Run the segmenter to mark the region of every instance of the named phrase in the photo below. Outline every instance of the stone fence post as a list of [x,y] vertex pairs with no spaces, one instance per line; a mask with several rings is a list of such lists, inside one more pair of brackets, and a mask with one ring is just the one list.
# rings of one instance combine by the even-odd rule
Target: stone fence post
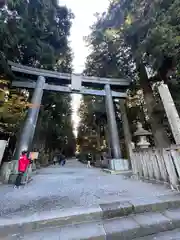
[[157,87],[157,88],[159,92],[164,108],[170,125],[174,139],[176,143],[176,144],[180,144],[180,120],[179,115],[178,113],[172,97],[168,87],[166,84],[162,83]]

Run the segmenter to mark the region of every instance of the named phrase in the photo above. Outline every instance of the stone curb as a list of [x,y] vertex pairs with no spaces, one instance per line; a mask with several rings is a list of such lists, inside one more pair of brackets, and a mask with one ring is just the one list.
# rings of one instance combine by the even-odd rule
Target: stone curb
[[179,196],[173,197],[172,198],[168,196],[161,196],[157,199],[149,199],[139,198],[133,199],[130,201],[119,202],[100,204],[102,211],[103,220],[104,219],[108,219],[120,217],[127,216],[131,214],[138,214],[146,212],[160,212],[164,211],[168,209],[173,209],[180,208],[180,198]]
[[148,199],[150,200],[140,199],[135,199],[130,201],[107,203],[92,206],[88,208],[84,207],[79,207],[68,209],[64,209],[59,211],[43,212],[24,217],[19,217],[15,215],[13,218],[0,218],[0,238],[12,234],[20,232],[25,233],[34,231],[45,228],[52,227],[72,225],[74,224],[90,222],[105,221],[116,218],[127,216],[131,214],[140,214],[146,212],[163,212],[168,209],[173,209],[180,208],[180,199],[178,196],[173,198],[162,196],[161,199],[157,200]]
[[133,215],[126,218],[123,218],[107,220],[103,223],[106,235],[106,240],[114,240],[118,239],[125,240],[129,240],[136,239],[154,234],[160,233],[161,232],[170,231],[180,227],[180,209],[178,209],[178,217],[174,218],[174,214],[176,214],[172,211],[166,211],[162,213],[149,213]]
[[171,230],[163,232],[162,232],[155,234],[147,236],[134,239],[135,240],[176,240],[180,239],[180,228]]
[[127,177],[129,177],[130,178],[133,174],[131,170],[122,171],[106,169],[102,169],[103,172],[108,174],[115,175],[121,175]]
[[61,226],[76,224],[84,222],[88,222],[99,221],[102,219],[102,209],[97,205],[88,208],[82,207],[78,207],[74,208],[51,211],[37,213],[29,216],[21,217],[14,215],[13,218],[1,218],[0,221],[0,238],[5,237],[10,234],[22,233],[26,233],[36,231],[41,229],[46,228]]
[[[62,226],[54,228],[45,229],[27,234],[18,234],[14,237],[8,238],[8,240],[22,239],[29,240],[33,239],[38,240],[43,238],[44,240],[55,239],[64,239],[85,240],[89,239],[94,240],[136,240],[141,239],[149,236],[148,240],[155,239],[150,237],[154,234],[156,234],[174,230],[175,229],[180,227],[180,209],[170,211],[166,211],[162,213],[149,213],[133,215],[123,218],[116,218],[112,219],[93,222],[81,223],[73,225]],[[167,238],[168,240],[171,238]]]

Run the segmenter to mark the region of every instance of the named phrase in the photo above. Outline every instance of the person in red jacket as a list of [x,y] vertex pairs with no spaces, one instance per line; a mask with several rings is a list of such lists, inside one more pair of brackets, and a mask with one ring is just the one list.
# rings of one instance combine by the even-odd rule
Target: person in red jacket
[[15,182],[15,187],[19,188],[20,187],[23,174],[25,173],[30,163],[30,161],[27,156],[27,151],[23,151],[19,159],[18,164],[18,175]]

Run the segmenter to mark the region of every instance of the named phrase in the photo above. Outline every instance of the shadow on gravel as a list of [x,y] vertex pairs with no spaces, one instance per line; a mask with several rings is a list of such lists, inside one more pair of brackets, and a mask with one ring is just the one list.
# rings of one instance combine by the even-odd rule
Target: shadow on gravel
[[26,215],[35,213],[43,211],[47,211],[54,210],[58,208],[59,209],[73,207],[75,203],[72,201],[67,197],[51,196],[51,198],[46,197],[36,200],[30,201],[25,204],[21,204],[18,208],[6,208],[0,211],[0,217],[9,217],[14,214],[19,216],[22,215]]

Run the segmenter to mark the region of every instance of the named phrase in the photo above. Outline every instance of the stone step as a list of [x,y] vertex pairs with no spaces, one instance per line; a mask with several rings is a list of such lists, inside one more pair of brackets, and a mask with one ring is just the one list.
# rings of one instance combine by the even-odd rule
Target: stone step
[[170,231],[163,232],[156,234],[151,235],[144,237],[133,239],[136,240],[180,240],[180,228]]
[[[152,216],[155,214],[154,216],[160,216],[159,221],[163,224],[163,220],[168,218],[157,212],[164,212],[168,209],[175,209],[175,215],[177,209],[179,216],[180,201],[180,196],[174,196],[170,197],[168,196],[162,196],[159,200],[147,199],[149,200],[141,199],[134,199],[130,201],[122,202],[106,203],[89,207],[79,207],[68,209],[54,210],[56,211],[41,212],[31,215],[24,215],[19,216],[14,214],[8,217],[4,218],[0,217],[0,239],[3,239],[4,237],[19,233],[19,235],[54,227],[58,227],[58,229],[65,229],[70,226],[75,229],[78,228],[82,228],[83,233],[83,228],[97,226],[101,225],[100,229],[101,228],[105,229],[105,232],[108,233],[109,229],[114,229],[112,234],[116,233],[116,226],[121,226],[117,228],[117,230],[124,235],[123,231],[130,231],[129,226],[134,229],[138,226],[137,230],[141,232],[138,221],[137,217],[139,217],[139,221],[143,219],[142,223],[144,221],[148,221],[148,215]],[[169,225],[173,229],[179,226],[174,226],[169,221]],[[158,228],[157,232],[162,229]],[[121,230],[121,228],[125,228],[125,230]],[[147,215],[147,220],[146,219],[146,213]]]
[[143,214],[139,214],[131,215],[127,217],[115,218],[111,219],[92,222],[80,223],[78,224],[62,226],[54,228],[43,229],[29,233],[16,234],[0,239],[7,240],[41,240],[39,239],[48,240],[56,240],[60,239],[67,240],[84,240],[88,239],[95,240],[144,240],[169,240],[171,239],[176,240],[180,238],[172,238],[173,234],[176,236],[180,236],[179,230],[175,229],[180,227],[180,209],[175,210],[167,210],[162,213],[157,213],[151,212]]

